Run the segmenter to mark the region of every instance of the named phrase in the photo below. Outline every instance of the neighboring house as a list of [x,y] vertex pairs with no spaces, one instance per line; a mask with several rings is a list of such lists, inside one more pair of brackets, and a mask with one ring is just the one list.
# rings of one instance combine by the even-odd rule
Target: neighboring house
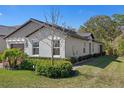
[[4,52],[3,51],[6,47],[6,42],[4,38],[3,40],[4,37],[11,33],[15,30],[17,26],[6,26],[0,25],[0,52]]
[[[51,57],[51,34],[53,27],[51,25],[41,21],[34,19],[31,18],[31,19],[18,28],[13,32],[4,38],[6,40],[7,48],[19,48],[30,56],[33,57]],[[69,29],[66,29],[59,26],[55,26],[54,29],[54,46],[53,51],[54,57],[61,58],[75,57],[82,56],[90,54],[101,53],[102,51],[102,43],[98,42],[94,40],[94,36],[90,33],[78,33]]]

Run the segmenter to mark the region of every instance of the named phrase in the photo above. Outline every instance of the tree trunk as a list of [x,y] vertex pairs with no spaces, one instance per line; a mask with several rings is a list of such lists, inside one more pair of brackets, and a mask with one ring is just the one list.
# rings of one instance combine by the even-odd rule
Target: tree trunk
[[54,38],[54,34],[52,30],[52,34],[51,43],[51,64],[54,65],[54,61],[53,50],[54,44],[53,46]]

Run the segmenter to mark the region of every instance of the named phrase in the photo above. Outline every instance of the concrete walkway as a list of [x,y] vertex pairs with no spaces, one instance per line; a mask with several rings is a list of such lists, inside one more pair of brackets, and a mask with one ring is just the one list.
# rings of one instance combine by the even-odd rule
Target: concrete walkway
[[92,58],[78,62],[73,65],[73,69],[75,70],[75,69],[80,67],[85,64],[93,60],[95,58]]

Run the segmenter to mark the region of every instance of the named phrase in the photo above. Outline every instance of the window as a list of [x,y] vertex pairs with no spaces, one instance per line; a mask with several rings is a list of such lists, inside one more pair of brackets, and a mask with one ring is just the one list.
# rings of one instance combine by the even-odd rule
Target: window
[[94,44],[92,44],[92,52],[94,52]]
[[86,52],[84,47],[83,49],[83,53],[85,53]]
[[33,42],[33,55],[38,55],[39,53],[39,42]]
[[60,55],[60,40],[54,40],[53,43],[53,55]]
[[85,50],[86,46],[86,42],[84,42],[83,51],[83,53],[86,53],[86,48]]
[[91,54],[91,43],[89,43],[89,54]]

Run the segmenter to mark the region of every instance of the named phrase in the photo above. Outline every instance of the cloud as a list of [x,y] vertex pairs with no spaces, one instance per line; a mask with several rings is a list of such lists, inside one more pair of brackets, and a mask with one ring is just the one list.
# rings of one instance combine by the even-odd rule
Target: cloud
[[0,17],[1,16],[4,14],[0,13]]

